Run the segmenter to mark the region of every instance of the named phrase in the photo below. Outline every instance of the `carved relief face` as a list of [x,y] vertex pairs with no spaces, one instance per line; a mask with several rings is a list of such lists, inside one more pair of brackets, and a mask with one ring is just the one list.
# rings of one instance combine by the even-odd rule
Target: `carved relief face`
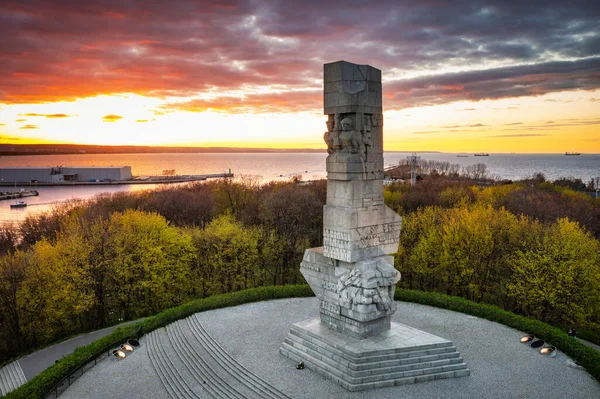
[[353,126],[353,122],[351,119],[347,118],[346,118],[341,121],[341,127],[343,131],[348,131],[352,130]]

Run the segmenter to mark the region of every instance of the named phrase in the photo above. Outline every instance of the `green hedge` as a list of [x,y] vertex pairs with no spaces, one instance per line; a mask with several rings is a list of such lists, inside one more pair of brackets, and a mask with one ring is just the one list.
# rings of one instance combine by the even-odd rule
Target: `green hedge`
[[413,302],[472,315],[502,324],[535,336],[556,347],[586,369],[600,383],[600,352],[567,335],[564,331],[542,322],[517,315],[492,305],[476,303],[459,297],[449,296],[437,293],[400,289],[396,289],[395,299],[400,301]]
[[309,286],[304,285],[263,287],[210,297],[192,301],[174,308],[169,309],[150,317],[145,318],[134,324],[117,328],[110,334],[86,346],[78,348],[71,354],[64,357],[58,362],[41,373],[16,390],[6,395],[5,398],[10,399],[22,398],[23,399],[42,398],[60,381],[83,362],[96,354],[105,352],[110,348],[117,347],[119,343],[124,341],[128,338],[135,337],[139,329],[145,334],[176,321],[202,311],[238,305],[246,303],[275,299],[295,297],[305,297],[314,295]]

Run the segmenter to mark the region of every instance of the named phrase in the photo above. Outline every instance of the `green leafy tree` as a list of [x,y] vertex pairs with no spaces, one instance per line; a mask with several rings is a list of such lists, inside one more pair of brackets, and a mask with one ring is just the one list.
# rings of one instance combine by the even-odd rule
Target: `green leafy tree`
[[205,229],[193,231],[193,241],[197,251],[197,256],[193,271],[195,285],[202,296],[206,296],[234,291],[257,286],[261,284],[263,279],[260,267],[259,250],[259,241],[261,237],[260,229],[256,227],[246,227],[235,219],[232,215],[226,214],[214,219]]
[[43,239],[36,243],[30,252],[26,254],[25,278],[18,289],[17,300],[20,315],[21,329],[31,344],[35,345],[48,343],[77,329],[80,324],[80,317],[93,305],[93,294],[89,289],[88,277],[86,273],[89,250],[88,245],[75,237],[65,236],[55,244]]
[[517,309],[522,313],[557,325],[586,325],[600,322],[600,243],[580,228],[578,224],[567,219],[560,219],[540,234],[538,240],[525,248],[516,252],[510,259],[510,263],[514,270],[509,286],[509,295],[515,298]]
[[106,259],[106,265],[110,271],[108,289],[114,312],[119,312],[124,320],[154,313],[168,307],[181,303],[189,291],[190,269],[194,254],[191,237],[182,230],[169,226],[164,217],[139,211],[129,210],[122,213],[115,213],[110,217],[108,231],[108,248],[109,254]]

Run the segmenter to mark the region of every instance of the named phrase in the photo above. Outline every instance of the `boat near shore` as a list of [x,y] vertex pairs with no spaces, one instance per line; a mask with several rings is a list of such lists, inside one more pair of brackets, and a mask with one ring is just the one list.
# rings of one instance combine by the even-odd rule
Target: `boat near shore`
[[10,208],[13,209],[23,208],[27,207],[27,202],[23,201],[18,201],[15,203],[10,205]]

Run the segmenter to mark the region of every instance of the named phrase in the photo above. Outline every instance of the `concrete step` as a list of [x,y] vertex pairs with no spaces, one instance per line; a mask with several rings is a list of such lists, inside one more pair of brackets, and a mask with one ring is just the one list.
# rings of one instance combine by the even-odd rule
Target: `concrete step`
[[0,370],[0,396],[4,396],[7,392],[9,388],[9,384],[7,378],[6,376],[5,378],[5,372],[6,374],[7,370],[3,370],[7,367],[6,366],[1,369]]
[[306,330],[303,330],[293,325],[288,335],[296,335],[304,340],[321,347],[339,357],[357,366],[362,363],[379,363],[385,361],[395,361],[406,358],[437,354],[457,351],[450,341],[443,343],[424,345],[412,348],[392,348],[373,351],[357,356],[356,354],[348,352],[343,346],[339,347],[335,345],[331,345],[325,342],[320,337],[313,334]]
[[292,346],[301,345],[310,349],[315,352],[331,358],[349,368],[349,372],[368,371],[375,369],[401,366],[423,362],[427,362],[446,359],[456,358],[460,357],[454,346],[418,351],[417,350],[398,354],[396,359],[380,361],[358,363],[354,363],[348,359],[342,351],[337,350],[324,342],[315,343],[314,340],[309,342],[302,338],[296,334],[289,334],[285,341]]
[[[440,359],[440,355],[428,356],[417,358],[400,359],[401,364],[396,364],[389,366],[382,363],[369,363],[370,367],[358,371],[351,368],[346,364],[337,361],[329,354],[325,352],[317,352],[303,345],[302,343],[294,341],[290,344],[290,340],[286,339],[285,343],[294,348],[299,356],[304,353],[329,365],[337,369],[346,374],[351,378],[370,378],[374,381],[380,379],[380,375],[399,375],[403,373],[414,373],[416,370],[462,363],[463,361],[457,352],[445,354],[445,357]],[[363,367],[368,364],[362,364]]]
[[280,349],[281,354],[297,362],[303,361],[306,367],[331,380],[351,391],[363,390],[418,382],[442,378],[459,377],[469,375],[469,370],[452,342],[428,333],[404,325],[392,323],[390,330],[375,336],[359,340],[331,330],[323,326],[318,319],[311,319],[293,325]]
[[27,382],[26,378],[18,361],[13,362],[8,364],[1,369],[0,370],[0,396],[3,396],[10,392],[11,392]]
[[146,345],[148,356],[150,360],[150,364],[155,371],[159,378],[162,384],[173,399],[178,397],[167,376],[163,371],[163,366],[162,362],[158,358],[156,345],[157,345],[154,341],[154,336],[153,332],[145,335],[144,340],[146,341]]
[[[207,395],[199,395],[189,386],[187,382],[190,378],[186,378],[187,372],[183,372],[180,362],[175,362],[168,354],[167,350],[164,346],[168,340],[161,337],[161,332],[165,334],[164,327],[147,334],[148,346],[148,350],[152,364],[166,389],[172,398],[179,399],[191,399],[200,398]],[[171,352],[173,348],[168,348]]]
[[414,370],[412,372],[395,374],[387,376],[383,375],[373,376],[378,379],[370,378],[351,378],[336,368],[318,359],[312,357],[304,353],[299,353],[291,347],[284,343],[280,350],[283,355],[297,362],[303,361],[306,367],[331,380],[342,386],[349,391],[356,391],[387,387],[445,378],[461,377],[471,375],[465,363],[440,367],[437,367]]
[[215,362],[217,363],[233,377],[260,398],[279,399],[290,399],[286,395],[252,373],[241,365],[226,352],[208,333],[202,326],[198,319],[194,315],[186,319],[190,331],[201,346],[206,349]]
[[178,321],[167,326],[167,332],[172,346],[176,354],[193,377],[195,384],[200,384],[217,399],[244,399],[247,397],[237,390],[226,377],[226,373],[214,362],[206,352],[197,350],[192,344],[182,329],[182,325],[187,328],[187,323],[183,325],[182,321]]

